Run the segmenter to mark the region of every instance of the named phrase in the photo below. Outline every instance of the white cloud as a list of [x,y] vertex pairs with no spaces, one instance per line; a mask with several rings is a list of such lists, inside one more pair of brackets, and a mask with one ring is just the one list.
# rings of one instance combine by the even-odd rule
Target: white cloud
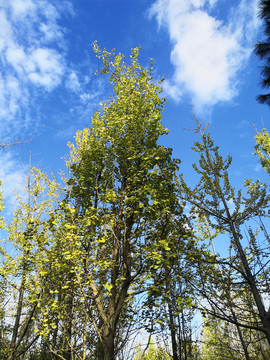
[[90,102],[92,100],[98,97],[101,94],[98,92],[94,93],[82,93],[80,96],[80,97],[82,104],[86,104]]
[[60,83],[65,70],[65,64],[63,59],[59,53],[53,49],[45,48],[36,48],[30,49],[27,54],[22,47],[14,45],[15,46],[9,46],[6,51],[6,62],[11,66],[18,77],[25,82],[31,81],[35,84],[43,87],[50,91]]
[[67,6],[64,10],[61,4],[59,5],[48,0],[39,1],[31,0],[9,0],[9,2],[0,2],[0,21],[1,25],[0,40],[0,64],[3,71],[0,75],[0,124],[4,133],[12,132],[16,127],[19,132],[26,123],[20,119],[20,115],[25,114],[33,104],[32,99],[39,89],[49,92],[53,91],[56,87],[60,85],[65,74],[70,72],[65,59],[65,48],[64,31],[58,24],[60,18],[63,12],[69,10],[72,14],[71,5],[69,2],[63,0]]
[[35,3],[30,0],[9,0],[10,4],[11,10],[16,17],[20,16],[24,16],[23,17],[30,12],[34,11],[36,6],[35,7]]
[[64,60],[55,50],[46,48],[37,48],[30,54],[28,63],[26,65],[26,69],[29,69],[28,76],[29,80],[38,85],[42,86],[46,88],[46,90],[51,90],[60,84],[63,75],[65,71],[65,67]]
[[[31,137],[39,115],[38,111],[47,92],[51,92],[63,83],[64,78],[70,71],[66,58],[65,30],[58,24],[61,16],[68,13],[73,15],[71,2],[63,0],[55,2],[50,0],[9,0],[0,2],[0,22],[1,26],[0,39],[0,126],[1,130],[0,143],[7,143]],[[13,152],[6,149],[1,151],[0,177],[3,181],[3,185],[0,190],[3,189],[5,201],[8,207],[15,202],[15,198],[13,193],[14,189],[21,193],[25,175]]]
[[9,43],[13,43],[12,34],[12,27],[10,23],[7,19],[6,14],[0,7],[0,21],[1,25],[0,42],[0,50],[2,57],[3,55],[3,53],[2,53],[8,45]]
[[[9,123],[9,119],[15,116],[19,109],[19,103],[17,99],[21,99],[20,100],[21,105],[26,99],[27,95],[27,91],[23,93],[22,92],[21,86],[17,78],[11,75],[4,76],[0,72],[0,118],[1,120],[5,119]],[[3,131],[2,134],[3,136]]]
[[23,48],[18,46],[9,46],[6,51],[6,59],[9,63],[16,71],[22,74],[23,68],[23,64],[27,63],[26,58],[27,58]]
[[[0,22],[1,26],[0,39],[0,125],[1,131],[0,142],[7,143],[22,139],[35,137],[35,132],[40,130],[41,123],[47,123],[46,118],[50,113],[48,129],[54,129],[53,136],[66,137],[74,134],[77,128],[84,125],[93,109],[93,105],[98,103],[97,97],[103,89],[99,80],[92,81],[90,60],[76,65],[68,61],[68,32],[60,23],[63,16],[74,16],[72,1],[63,0],[59,1],[47,0],[12,0],[0,1]],[[1,154],[0,177],[3,181],[4,196],[8,204],[14,201],[13,192],[14,188],[21,189],[23,176],[18,160],[12,151],[5,150]],[[60,101],[59,112],[52,111],[47,105],[52,100]],[[51,94],[55,90],[57,100]]]
[[3,191],[4,195],[4,202],[6,207],[8,207],[9,211],[17,205],[17,201],[14,192],[15,190],[19,196],[24,196],[23,186],[25,185],[25,181],[26,175],[24,171],[22,166],[18,166],[18,162],[12,155],[10,152],[3,150],[2,149],[1,154],[0,175],[1,183],[0,191]]
[[165,26],[168,30],[172,44],[171,59],[175,69],[174,77],[165,83],[164,87],[168,95],[179,101],[184,93],[189,94],[195,107],[211,106],[219,102],[232,100],[238,92],[238,80],[239,72],[247,61],[250,55],[252,47],[252,38],[256,33],[258,22],[256,11],[257,0],[243,0],[238,2],[237,7],[231,10],[227,17],[223,13],[223,18],[216,18],[214,11],[223,0],[156,0],[150,10],[150,15],[156,17],[159,27]]
[[76,75],[75,71],[71,71],[71,72],[68,77],[65,84],[66,84],[66,87],[70,89],[74,92],[79,92],[81,91],[81,87],[77,74]]

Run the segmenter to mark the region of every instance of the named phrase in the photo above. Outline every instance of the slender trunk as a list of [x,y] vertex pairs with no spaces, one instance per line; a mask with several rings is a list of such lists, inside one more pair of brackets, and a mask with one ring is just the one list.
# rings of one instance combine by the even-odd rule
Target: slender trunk
[[85,360],[86,358],[86,320],[87,322],[86,318],[84,322],[83,337],[83,351],[82,360]]
[[177,347],[176,336],[174,323],[173,314],[170,302],[168,305],[169,313],[169,321],[171,337],[172,349],[173,354],[172,359],[174,360],[178,360]]
[[183,339],[184,351],[184,360],[187,360],[187,340],[185,330],[185,322],[184,318],[183,309],[181,312],[182,328]]
[[0,344],[4,339],[4,324],[2,319],[1,321],[0,336]]
[[250,358],[246,344],[244,340],[242,332],[238,324],[237,323],[237,318],[235,313],[232,308],[231,306],[231,310],[230,308],[234,321],[236,322],[236,326],[238,334],[241,344],[242,347],[245,355],[245,359],[247,360],[251,360]]
[[[19,295],[17,309],[15,317],[15,321],[13,329],[11,342],[10,347],[10,352],[8,356],[7,360],[14,360],[16,359],[15,355],[17,338],[20,325],[21,316],[23,304],[24,293],[24,289],[26,281],[26,260],[24,257],[23,263],[24,261],[23,267],[23,271],[21,283],[19,291]],[[26,257],[27,259],[27,255],[26,253]]]
[[246,275],[246,279],[249,285],[252,294],[256,303],[259,315],[260,318],[264,329],[264,332],[268,341],[268,342],[270,346],[270,323],[268,314],[266,312],[261,296],[259,292],[253,275],[251,271],[244,251],[240,241],[239,235],[236,230],[233,222],[231,218],[232,217],[229,217],[231,232],[232,230],[233,237],[239,253]]
[[191,321],[189,321],[189,335],[188,350],[188,359],[193,359],[193,348],[192,344],[193,346],[192,335],[192,330]]
[[182,334],[181,329],[181,320],[179,314],[178,317],[178,334],[179,350],[179,360],[182,360],[182,337],[181,332]]
[[266,311],[259,291],[258,290],[254,276],[253,276],[240,240],[240,237],[238,233],[235,228],[235,226],[230,214],[225,200],[222,193],[222,198],[225,208],[229,222],[230,229],[238,251],[239,253],[242,264],[245,271],[246,279],[248,283],[258,309],[259,316],[261,320],[264,330],[267,339],[270,346],[270,322],[269,316]]
[[[173,311],[171,302],[173,297],[172,298],[172,293],[171,295],[171,299],[168,303],[169,322],[169,327],[171,336],[172,352],[173,356],[172,357],[173,360],[178,360],[177,346],[176,335],[175,326],[174,322]],[[170,285],[166,280],[166,290],[167,292],[170,291]],[[168,279],[169,275],[169,271],[167,271],[167,274],[166,276]]]
[[[229,291],[227,294],[229,301],[230,312],[231,312],[233,319],[235,322],[238,334],[245,356],[246,360],[250,360],[250,359],[247,347],[243,337],[241,328],[240,327],[237,322],[237,317],[231,304],[231,295]],[[207,228],[212,246],[214,255],[216,256],[216,253],[213,240],[208,224],[206,217],[205,219]],[[224,279],[223,272],[219,264],[218,265],[219,271],[221,275],[222,279]]]
[[72,339],[72,335],[73,315],[73,294],[70,294],[68,297],[67,312],[67,322],[66,335],[64,347],[63,356],[65,360],[71,360],[72,358],[72,344],[71,346]]
[[[262,346],[261,338],[260,337],[257,331],[256,332],[256,337],[259,344],[260,349],[262,357],[263,360],[267,360],[265,353],[265,347]],[[246,300],[249,304],[250,307],[252,307],[252,303],[250,297],[248,296],[247,295]],[[255,322],[257,321],[256,316],[253,311],[252,314],[254,321]]]

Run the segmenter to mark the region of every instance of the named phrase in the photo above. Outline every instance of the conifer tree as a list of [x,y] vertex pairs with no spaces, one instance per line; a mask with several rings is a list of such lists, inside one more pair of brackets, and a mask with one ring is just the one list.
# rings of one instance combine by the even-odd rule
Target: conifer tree
[[[261,84],[262,88],[267,90],[270,86],[270,0],[260,0],[260,8],[259,15],[263,22],[264,29],[265,39],[257,43],[255,47],[255,53],[264,63],[263,68],[261,72],[262,77]],[[257,100],[261,103],[267,104],[270,107],[270,94],[266,93],[258,96]]]

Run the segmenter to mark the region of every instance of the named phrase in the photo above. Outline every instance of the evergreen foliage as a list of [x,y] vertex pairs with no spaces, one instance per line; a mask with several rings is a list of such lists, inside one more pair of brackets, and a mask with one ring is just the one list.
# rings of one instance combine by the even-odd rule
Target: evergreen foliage
[[[261,84],[262,88],[267,90],[270,86],[270,0],[260,0],[260,10],[259,15],[263,22],[264,28],[265,39],[256,44],[255,49],[255,53],[260,59],[260,60],[264,61],[264,65],[261,73],[262,77]],[[270,107],[270,94],[268,93],[257,96],[257,100],[261,103],[266,104]]]

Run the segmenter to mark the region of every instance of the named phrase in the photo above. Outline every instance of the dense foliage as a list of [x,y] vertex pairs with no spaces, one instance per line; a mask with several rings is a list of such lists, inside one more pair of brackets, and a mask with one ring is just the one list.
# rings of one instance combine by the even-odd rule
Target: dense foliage
[[[257,181],[247,180],[242,189],[236,190],[228,179],[232,158],[224,159],[210,136],[195,117],[196,133],[199,137],[193,149],[199,156],[198,163],[193,165],[199,183],[192,189],[186,181],[184,174],[179,176],[179,160],[172,157],[172,149],[162,146],[159,139],[169,132],[162,124],[162,112],[165,100],[162,96],[162,80],[154,82],[152,62],[147,70],[138,63],[139,48],[133,48],[129,63],[124,62],[124,55],[101,50],[95,42],[94,51],[102,62],[100,73],[107,77],[113,88],[113,94],[94,115],[89,128],[77,132],[74,144],[69,144],[71,154],[67,160],[67,171],[61,182],[29,166],[25,198],[21,199],[11,222],[7,227],[1,218],[0,227],[9,233],[1,248],[0,333],[0,359],[14,360],[57,359],[68,360],[163,359],[184,360],[199,359],[267,359],[269,355],[270,333],[270,312],[265,297],[269,296],[269,237],[267,231],[267,222],[269,218],[269,187]],[[269,173],[270,136],[264,128],[255,138],[255,150],[264,169]],[[222,256],[214,251],[214,238],[229,245]],[[203,321],[198,320],[200,312],[203,316]]]

